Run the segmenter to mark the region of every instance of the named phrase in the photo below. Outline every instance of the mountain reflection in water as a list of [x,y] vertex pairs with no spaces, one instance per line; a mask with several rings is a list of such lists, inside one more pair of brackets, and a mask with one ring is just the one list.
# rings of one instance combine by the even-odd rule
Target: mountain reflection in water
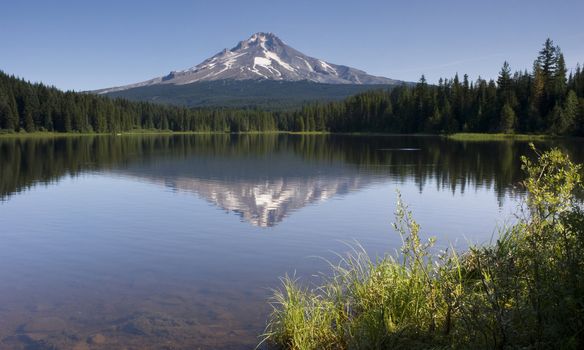
[[[375,181],[382,180],[370,172],[364,173],[357,168],[338,162],[323,164],[312,164],[295,155],[287,154],[268,158],[247,157],[243,163],[231,157],[194,157],[177,161],[162,160],[138,165],[134,164],[115,172],[120,174],[168,187],[173,190],[193,193],[222,209],[240,215],[243,220],[260,227],[272,227],[280,222],[291,213],[309,204],[325,200],[357,190]],[[290,175],[285,172],[291,168],[295,169],[296,174]],[[261,167],[269,163],[270,170]]]
[[[0,140],[0,199],[39,183],[49,183],[67,175],[77,175],[85,172],[104,171],[133,177],[181,191],[192,192],[224,210],[236,213],[255,226],[270,227],[280,222],[291,213],[307,205],[358,190],[377,181],[413,179],[421,192],[429,179],[436,179],[438,188],[464,191],[469,186],[493,186],[500,200],[522,178],[517,156],[530,153],[525,142],[500,141],[490,142],[457,142],[437,137],[371,137],[330,135],[302,136],[278,135],[197,135],[161,136],[140,136],[112,137],[107,136]],[[539,147],[560,146],[578,160],[582,155],[577,150],[579,143],[548,141]]]

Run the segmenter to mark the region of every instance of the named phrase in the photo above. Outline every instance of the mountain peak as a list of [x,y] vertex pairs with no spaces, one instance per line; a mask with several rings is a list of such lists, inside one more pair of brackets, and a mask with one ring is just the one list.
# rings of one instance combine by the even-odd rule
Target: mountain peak
[[270,32],[257,32],[250,36],[248,40],[249,43],[260,40],[261,41],[276,40],[280,40],[274,33]]
[[246,40],[240,41],[236,46],[229,50],[225,49],[195,66],[181,71],[174,71],[162,77],[152,79],[141,83],[115,88],[100,90],[100,94],[140,87],[161,84],[168,84],[181,85],[204,81],[229,80],[266,80],[289,81],[307,81],[319,83],[338,84],[394,84],[398,82],[388,78],[373,76],[355,68],[329,63],[323,60],[308,56],[285,44],[278,36],[270,32],[258,32],[253,34]]
[[262,48],[266,50],[272,50],[276,47],[280,45],[284,45],[284,42],[273,33],[269,32],[257,32],[249,37],[247,40],[240,41],[231,51],[235,51],[244,49],[250,47],[258,47]]

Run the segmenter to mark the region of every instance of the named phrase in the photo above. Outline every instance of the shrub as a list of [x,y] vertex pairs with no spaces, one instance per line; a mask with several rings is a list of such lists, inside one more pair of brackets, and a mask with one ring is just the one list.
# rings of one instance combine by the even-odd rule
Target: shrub
[[581,186],[580,166],[574,164],[557,148],[540,154],[532,145],[538,161],[522,157],[523,168],[528,178],[522,183],[527,193],[518,215],[516,224],[500,232],[498,240],[493,245],[475,246],[459,255],[452,249],[436,254],[431,253],[435,239],[421,241],[420,228],[399,195],[394,227],[401,236],[403,243],[400,254],[388,254],[374,260],[358,244],[336,265],[320,286],[312,288],[302,287],[296,279],[283,278],[283,289],[274,292],[273,310],[261,344],[287,349],[362,349],[439,348],[547,348],[578,349],[584,346],[584,214],[575,194]]

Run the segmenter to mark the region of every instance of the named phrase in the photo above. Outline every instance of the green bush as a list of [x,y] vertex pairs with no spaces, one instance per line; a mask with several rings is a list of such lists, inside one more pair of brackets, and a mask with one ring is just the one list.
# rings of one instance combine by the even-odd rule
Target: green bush
[[572,163],[565,154],[556,149],[541,153],[533,148],[538,158],[535,162],[523,156],[522,161],[527,178],[522,184],[527,193],[518,213],[516,224],[500,232],[497,242],[491,245],[471,247],[460,256],[452,249],[436,254],[431,253],[435,239],[420,240],[420,228],[399,195],[394,227],[404,240],[400,254],[386,255],[373,261],[361,246],[356,246],[332,268],[332,273],[319,287],[308,289],[289,277],[283,278],[283,288],[275,292],[272,313],[262,341],[264,345],[287,349],[366,349],[491,348],[579,349],[584,347],[584,214],[574,193],[581,187],[580,166]]

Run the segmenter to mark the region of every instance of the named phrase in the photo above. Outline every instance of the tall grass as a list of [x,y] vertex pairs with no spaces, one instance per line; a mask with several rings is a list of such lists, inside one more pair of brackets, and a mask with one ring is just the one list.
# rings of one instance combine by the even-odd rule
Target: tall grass
[[475,141],[479,142],[486,141],[508,140],[523,141],[531,141],[544,140],[549,139],[554,137],[549,135],[535,134],[515,134],[493,133],[455,133],[445,136],[448,138],[453,140],[462,141]]
[[528,195],[518,216],[518,223],[500,232],[497,243],[485,246],[475,246],[458,255],[452,248],[437,254],[433,253],[434,238],[424,241],[420,238],[420,228],[399,195],[394,227],[401,236],[403,244],[400,252],[373,259],[357,244],[349,253],[341,257],[319,286],[310,288],[289,277],[283,278],[283,287],[275,292],[272,303],[273,309],[262,342],[264,346],[287,349],[391,349],[468,348],[501,349],[510,348],[557,349],[579,349],[584,347],[584,215],[575,197],[575,190],[581,186],[579,168],[557,149],[538,154],[538,161],[521,160],[528,179],[523,183]]

